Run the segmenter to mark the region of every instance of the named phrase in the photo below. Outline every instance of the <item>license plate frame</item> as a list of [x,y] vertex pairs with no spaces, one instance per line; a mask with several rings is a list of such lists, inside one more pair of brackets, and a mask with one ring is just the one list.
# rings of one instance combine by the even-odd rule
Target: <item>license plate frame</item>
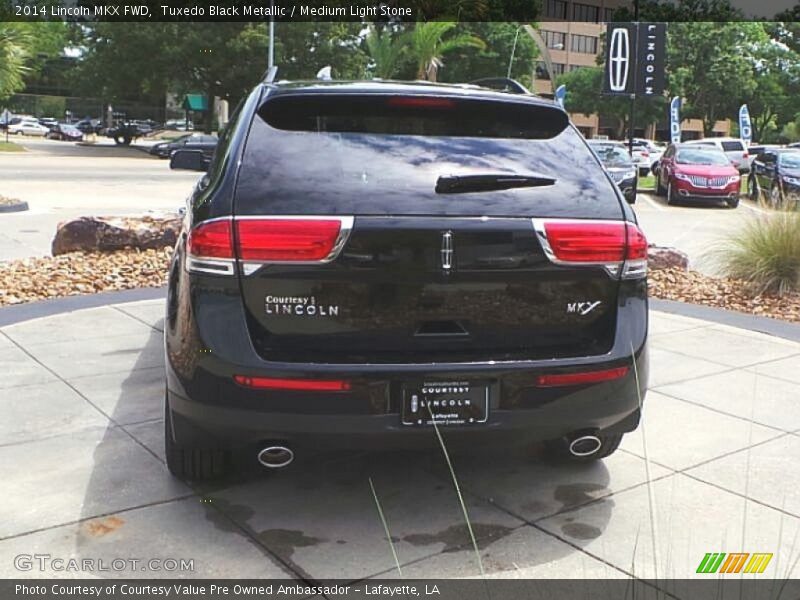
[[489,420],[491,400],[491,383],[482,381],[477,382],[461,381],[426,381],[416,383],[407,383],[402,386],[401,422],[403,426],[416,427],[433,426],[435,420],[436,427],[466,427],[484,424]]

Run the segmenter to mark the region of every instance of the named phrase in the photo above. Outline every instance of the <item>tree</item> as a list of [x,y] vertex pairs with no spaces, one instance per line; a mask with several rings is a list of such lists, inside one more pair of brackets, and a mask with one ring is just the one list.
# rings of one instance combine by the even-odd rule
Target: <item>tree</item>
[[26,62],[28,57],[29,36],[11,23],[0,23],[0,99],[4,99],[23,87],[24,83],[23,76],[27,70]]
[[442,59],[444,55],[452,51],[468,47],[484,49],[486,42],[469,33],[454,34],[445,40],[445,35],[457,26],[456,22],[450,22],[434,21],[432,22],[418,22],[412,31],[410,37],[410,50],[417,62],[417,79],[436,81],[439,68],[444,64]]
[[759,51],[769,40],[761,22],[698,22],[694,23],[670,23],[668,31],[667,60],[671,93],[681,96],[687,100],[685,115],[702,119],[705,133],[710,133],[716,121],[722,118],[735,118],[739,107],[747,98],[751,97],[759,84],[755,76]]
[[[678,0],[674,2],[665,2],[661,0],[639,0],[639,20],[653,22],[710,22],[714,21],[721,22],[739,21],[745,18],[742,11],[731,4],[730,0]],[[613,17],[614,21],[635,21],[633,9],[626,6],[614,11]]]
[[402,59],[407,50],[404,35],[394,35],[389,28],[381,30],[372,25],[365,39],[365,46],[371,61],[369,71],[373,77],[390,79],[396,76]]
[[[564,74],[557,79],[557,85],[566,84],[567,93],[564,107],[570,112],[581,113],[586,115],[597,114],[617,120],[616,138],[625,138],[628,133],[631,103],[629,96],[610,96],[602,94],[603,82],[603,69],[594,67],[584,67]],[[643,127],[657,120],[667,113],[667,99],[663,97],[655,98],[638,98],[636,105],[636,125]]]

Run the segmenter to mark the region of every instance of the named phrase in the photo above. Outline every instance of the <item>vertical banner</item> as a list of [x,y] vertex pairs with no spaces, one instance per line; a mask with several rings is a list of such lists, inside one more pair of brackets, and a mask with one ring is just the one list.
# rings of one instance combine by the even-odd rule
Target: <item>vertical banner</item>
[[606,42],[603,93],[610,95],[636,95],[648,97],[661,95],[664,91],[665,80],[666,28],[665,23],[609,23],[606,32]]
[[746,147],[749,147],[750,143],[752,140],[752,130],[751,121],[748,108],[746,104],[743,104],[739,110],[739,129],[740,137]]
[[632,95],[635,88],[635,77],[634,70],[637,28],[635,23],[609,23],[606,32],[605,64],[604,71],[603,93],[610,95]]
[[666,23],[640,23],[637,37],[638,43],[638,48],[636,68],[637,74],[635,94],[646,97],[657,96],[663,94],[665,84]]
[[669,119],[670,141],[673,143],[681,143],[681,119],[680,115],[681,99],[678,95],[672,98],[670,103],[669,114]]
[[563,108],[565,107],[566,87],[563,83],[555,91],[554,96],[557,103]]

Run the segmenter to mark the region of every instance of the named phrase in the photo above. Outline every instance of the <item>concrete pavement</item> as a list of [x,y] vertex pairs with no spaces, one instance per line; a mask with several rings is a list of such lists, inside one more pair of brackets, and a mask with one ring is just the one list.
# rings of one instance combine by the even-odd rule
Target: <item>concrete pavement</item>
[[[163,299],[95,307],[0,327],[0,408],[0,475],[5,491],[5,507],[0,516],[0,577],[68,576],[54,569],[18,572],[11,557],[42,552],[66,559],[127,557],[193,559],[193,570],[182,573],[133,570],[82,575],[108,577],[288,577],[356,579],[398,576],[369,485],[373,480],[405,577],[477,577],[480,572],[448,471],[440,454],[354,454],[301,456],[289,469],[273,474],[247,468],[223,483],[194,487],[171,477],[165,468],[162,446],[163,353],[162,332]],[[706,552],[767,552],[775,555],[763,577],[799,576],[797,536],[800,532],[800,403],[800,343],[702,320],[651,312],[652,385],[640,430],[625,437],[620,451],[605,461],[587,466],[555,466],[542,461],[535,452],[486,449],[453,457],[485,571],[490,577],[563,578],[692,577]]]

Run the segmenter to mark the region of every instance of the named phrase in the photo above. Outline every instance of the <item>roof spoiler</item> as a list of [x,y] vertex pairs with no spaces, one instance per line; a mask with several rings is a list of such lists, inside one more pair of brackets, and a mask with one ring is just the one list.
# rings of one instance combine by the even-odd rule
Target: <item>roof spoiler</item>
[[530,94],[531,92],[516,80],[506,77],[493,77],[489,78],[483,78],[475,80],[469,82],[469,84],[488,88],[509,93],[520,94]]

